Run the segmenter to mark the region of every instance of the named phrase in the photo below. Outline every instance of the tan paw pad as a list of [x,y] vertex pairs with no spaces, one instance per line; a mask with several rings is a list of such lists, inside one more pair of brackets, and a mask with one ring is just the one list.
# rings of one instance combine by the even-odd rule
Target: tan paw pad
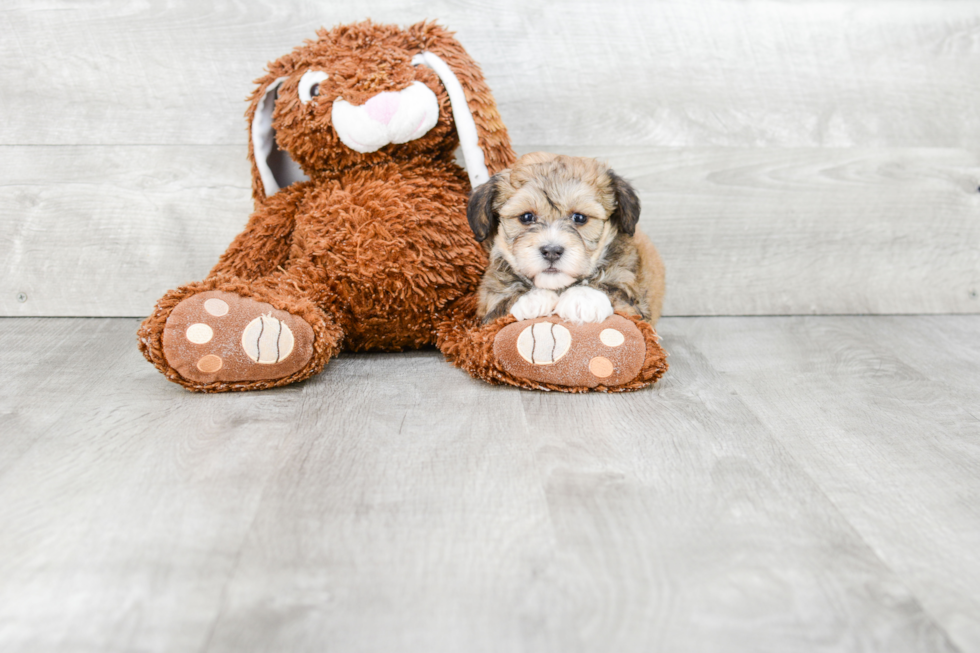
[[250,322],[245,328],[242,334],[241,343],[244,350],[251,360],[260,364],[274,364],[286,360],[293,350],[294,340],[292,332],[285,323],[269,315],[261,315]]
[[185,334],[187,339],[191,342],[197,344],[204,344],[210,341],[213,337],[213,329],[209,326],[202,323],[196,323],[189,326]]
[[206,312],[215,317],[221,317],[225,315],[229,312],[229,305],[223,300],[216,298],[212,298],[204,301],[204,308]]
[[525,328],[517,339],[517,349],[520,354],[527,362],[537,365],[550,365],[561,359],[568,351],[571,344],[571,336],[567,328],[551,322],[539,322]]
[[614,367],[611,361],[607,358],[600,356],[598,356],[591,359],[589,363],[589,369],[591,373],[597,377],[605,379],[613,374]]
[[625,336],[620,331],[610,328],[602,330],[599,335],[600,342],[609,347],[617,347],[623,344],[625,340]]
[[200,359],[197,364],[197,368],[202,372],[209,374],[216,372],[222,368],[223,362],[220,357],[212,354],[208,354]]

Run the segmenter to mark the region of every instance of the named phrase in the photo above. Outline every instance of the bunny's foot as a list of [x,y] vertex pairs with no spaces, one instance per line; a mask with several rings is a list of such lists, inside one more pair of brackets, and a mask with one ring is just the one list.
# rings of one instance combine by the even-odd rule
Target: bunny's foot
[[513,377],[547,385],[584,389],[605,387],[610,389],[629,383],[639,376],[647,357],[647,344],[643,335],[635,323],[615,313],[601,322],[577,325],[554,316],[514,322],[501,329],[494,338],[493,351],[500,367]]
[[269,304],[223,291],[208,291],[189,296],[178,304],[167,319],[163,334],[163,353],[168,364],[181,376],[190,381],[207,384],[216,382],[227,383],[266,381],[284,378],[303,369],[313,357],[314,331],[306,321],[285,311],[278,310]]

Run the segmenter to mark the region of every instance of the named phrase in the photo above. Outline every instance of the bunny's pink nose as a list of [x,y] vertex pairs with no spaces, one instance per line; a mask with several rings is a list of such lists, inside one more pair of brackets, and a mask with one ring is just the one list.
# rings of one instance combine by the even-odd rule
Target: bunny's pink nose
[[365,103],[364,107],[369,117],[383,124],[388,124],[397,111],[400,103],[399,94],[394,92],[383,92],[373,97]]

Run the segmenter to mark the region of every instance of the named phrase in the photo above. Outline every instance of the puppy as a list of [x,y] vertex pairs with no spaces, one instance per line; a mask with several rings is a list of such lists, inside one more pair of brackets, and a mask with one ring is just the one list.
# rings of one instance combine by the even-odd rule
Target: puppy
[[663,262],[651,241],[636,228],[640,212],[640,202],[632,187],[605,165],[593,159],[533,152],[520,158],[511,169],[500,172],[472,191],[466,217],[477,239],[489,251],[490,263],[480,285],[478,312],[484,324],[511,312],[519,321],[554,314],[577,324],[603,321],[616,310],[654,323],[659,319],[665,287]]

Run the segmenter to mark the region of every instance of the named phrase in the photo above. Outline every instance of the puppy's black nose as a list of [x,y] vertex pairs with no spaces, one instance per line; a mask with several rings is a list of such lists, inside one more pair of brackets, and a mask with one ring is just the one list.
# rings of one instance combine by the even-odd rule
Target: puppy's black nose
[[543,257],[551,263],[553,263],[561,257],[564,251],[563,247],[559,245],[547,245],[540,248],[540,251]]

